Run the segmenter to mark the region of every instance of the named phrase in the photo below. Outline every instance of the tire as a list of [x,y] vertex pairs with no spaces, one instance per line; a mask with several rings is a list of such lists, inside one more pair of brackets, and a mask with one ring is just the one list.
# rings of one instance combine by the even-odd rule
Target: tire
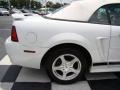
[[[69,84],[77,82],[77,81],[82,79],[87,67],[86,62],[86,60],[83,52],[78,50],[75,48],[61,48],[63,49],[57,50],[49,54],[47,58],[46,68],[48,75],[52,81],[53,81],[60,84]],[[62,58],[63,57],[65,58]]]

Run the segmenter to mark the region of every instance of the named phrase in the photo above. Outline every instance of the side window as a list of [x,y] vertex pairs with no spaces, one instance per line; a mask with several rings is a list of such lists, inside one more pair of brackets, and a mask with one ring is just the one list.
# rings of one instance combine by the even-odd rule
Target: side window
[[120,26],[120,4],[115,4],[117,5],[112,5],[109,7],[109,11],[111,22],[112,25],[116,25]]
[[90,23],[101,24],[109,24],[108,16],[107,13],[107,9],[104,7],[100,8],[92,15],[92,16],[89,21]]

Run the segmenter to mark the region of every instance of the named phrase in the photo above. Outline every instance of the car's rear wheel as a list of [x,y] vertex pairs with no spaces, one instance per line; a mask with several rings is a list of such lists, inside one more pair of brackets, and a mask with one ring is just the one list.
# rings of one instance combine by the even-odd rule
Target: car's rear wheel
[[47,70],[48,74],[52,80],[58,83],[64,84],[68,84],[73,83],[81,79],[82,79],[83,76],[87,66],[86,65],[86,60],[83,53],[80,51],[76,49],[68,48],[62,48],[64,49],[57,50],[53,52],[50,54],[49,54],[47,62]]

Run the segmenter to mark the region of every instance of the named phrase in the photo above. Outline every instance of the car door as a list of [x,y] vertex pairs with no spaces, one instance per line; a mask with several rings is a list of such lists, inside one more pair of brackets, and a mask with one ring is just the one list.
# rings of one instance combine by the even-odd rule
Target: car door
[[[96,10],[92,16],[91,17],[89,21],[89,23],[92,23],[90,24],[94,26],[92,26],[93,28],[91,29],[98,30],[97,33],[95,32],[92,33],[96,34],[96,40],[97,47],[99,52],[100,60],[101,58],[100,62],[101,64],[108,63],[108,54],[109,50],[110,36],[110,23],[109,19],[108,15],[109,17],[107,10],[107,5],[103,6]],[[98,34],[99,32],[99,35],[97,35]]]
[[111,38],[110,42],[109,55],[108,60],[109,58],[109,64],[120,64],[120,4],[112,4],[114,5],[109,5],[109,11],[111,23]]

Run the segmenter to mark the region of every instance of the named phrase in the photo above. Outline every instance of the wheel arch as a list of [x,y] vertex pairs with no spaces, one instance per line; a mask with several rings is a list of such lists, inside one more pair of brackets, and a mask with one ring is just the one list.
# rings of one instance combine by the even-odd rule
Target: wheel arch
[[92,58],[90,53],[87,49],[80,45],[72,43],[61,43],[63,44],[59,44],[52,47],[47,51],[43,57],[41,62],[40,65],[41,66],[45,66],[47,62],[47,59],[46,59],[50,52],[51,53],[54,51],[59,49],[60,48],[70,47],[78,50],[82,50],[84,53],[87,61],[86,61],[88,65],[87,64],[88,68],[87,66],[88,70],[89,70],[92,65]]

